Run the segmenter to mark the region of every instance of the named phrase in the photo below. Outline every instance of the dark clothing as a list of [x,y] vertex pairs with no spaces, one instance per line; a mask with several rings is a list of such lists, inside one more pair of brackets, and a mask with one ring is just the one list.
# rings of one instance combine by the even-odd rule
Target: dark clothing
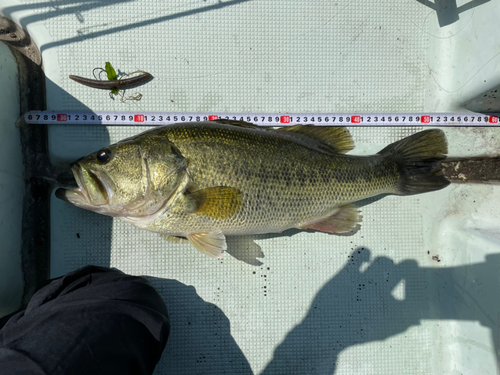
[[168,338],[170,325],[165,304],[159,295],[146,279],[125,274],[120,271],[93,266],[87,266],[56,279],[50,280],[35,293],[25,309],[0,320],[0,375],[21,374],[40,375],[121,374],[151,374],[160,358]]

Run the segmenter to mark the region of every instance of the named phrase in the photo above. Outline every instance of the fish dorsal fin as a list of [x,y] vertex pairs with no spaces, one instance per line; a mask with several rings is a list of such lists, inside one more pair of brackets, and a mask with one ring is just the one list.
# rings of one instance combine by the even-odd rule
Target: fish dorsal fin
[[240,211],[243,203],[243,194],[237,189],[230,187],[212,187],[185,194],[186,199],[190,202],[191,210],[195,214],[207,216],[221,220],[230,218]]
[[222,258],[224,252],[227,248],[226,239],[224,235],[220,230],[216,232],[206,233],[195,233],[187,235],[187,238],[192,245],[198,250],[209,257],[218,259]]
[[227,125],[231,125],[243,127],[257,128],[261,128],[261,126],[256,125],[249,122],[237,120],[223,119],[219,119],[210,121],[215,123]]
[[[331,151],[342,154],[346,153],[354,148],[354,143],[349,131],[344,127],[317,126],[313,125],[297,125],[278,128],[279,131],[285,131],[290,134],[300,134],[302,142],[312,139],[316,144],[321,146],[317,148],[325,151]],[[211,121],[215,123],[256,129],[257,128],[267,128],[247,122],[227,119],[219,119]],[[322,144],[328,147],[321,147]]]
[[329,146],[337,152],[342,154],[346,153],[354,148],[354,143],[348,130],[344,127],[315,126],[313,125],[295,125],[290,127],[283,127],[278,130],[298,133],[304,135]]

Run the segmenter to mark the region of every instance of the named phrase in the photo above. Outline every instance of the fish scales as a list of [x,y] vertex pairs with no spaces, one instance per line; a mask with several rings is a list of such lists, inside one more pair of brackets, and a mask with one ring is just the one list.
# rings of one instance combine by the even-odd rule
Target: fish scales
[[181,206],[161,219],[148,225],[147,229],[160,232],[166,231],[175,235],[183,235],[188,228],[195,231],[208,231],[220,228],[225,234],[266,233],[272,231],[280,231],[329,216],[336,207],[371,196],[393,191],[398,178],[395,163],[382,163],[382,157],[354,157],[317,151],[307,146],[263,129],[239,128],[224,125],[191,127],[177,126],[160,129],[158,133],[170,140],[189,161],[189,174],[195,186],[200,189],[216,186],[228,186],[236,188],[244,194],[243,207],[235,217],[225,220],[219,220],[185,212],[185,208]]

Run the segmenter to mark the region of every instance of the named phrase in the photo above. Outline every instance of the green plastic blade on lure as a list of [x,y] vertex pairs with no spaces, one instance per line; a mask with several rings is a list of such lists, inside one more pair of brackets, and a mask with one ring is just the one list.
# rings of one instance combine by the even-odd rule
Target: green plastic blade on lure
[[105,70],[107,74],[108,80],[113,81],[117,80],[117,75],[115,70],[110,63],[111,62],[106,62],[105,66]]

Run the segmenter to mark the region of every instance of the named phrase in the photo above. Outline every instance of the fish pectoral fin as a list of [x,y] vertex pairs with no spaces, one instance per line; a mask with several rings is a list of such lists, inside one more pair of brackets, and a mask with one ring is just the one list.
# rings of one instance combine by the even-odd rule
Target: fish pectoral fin
[[335,127],[307,125],[296,125],[289,127],[283,127],[278,130],[299,133],[329,146],[337,153],[344,154],[354,149],[354,143],[349,131],[344,127]]
[[243,194],[237,189],[229,187],[212,187],[185,194],[186,199],[190,202],[191,212],[200,215],[202,215],[221,220],[231,218],[240,211],[243,204]]
[[218,259],[222,258],[224,251],[227,250],[227,246],[226,239],[222,231],[213,232],[207,233],[206,232],[190,234],[186,236],[190,243],[198,250],[209,257]]
[[359,224],[362,220],[362,216],[357,208],[350,204],[340,207],[329,217],[320,221],[300,226],[299,229],[312,229],[324,232],[335,233],[347,233],[353,231]]

